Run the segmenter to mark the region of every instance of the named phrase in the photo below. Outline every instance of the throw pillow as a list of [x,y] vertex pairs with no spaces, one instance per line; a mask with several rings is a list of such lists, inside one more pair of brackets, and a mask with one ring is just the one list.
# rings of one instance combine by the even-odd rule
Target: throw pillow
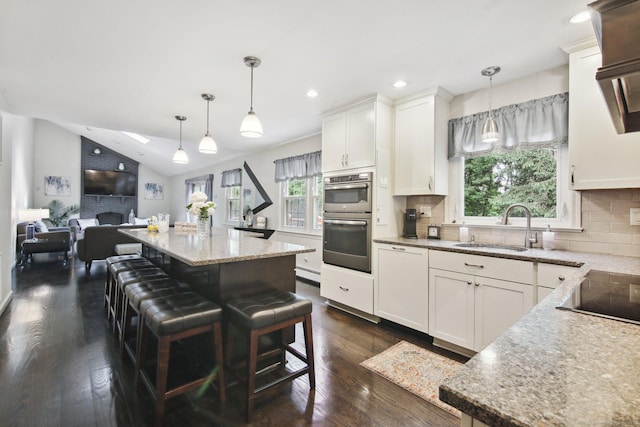
[[37,221],[35,224],[35,228],[36,232],[47,232],[49,231],[48,228],[45,223],[41,221]]
[[148,225],[148,218],[139,218],[135,217],[134,224],[137,225]]
[[79,224],[81,230],[83,230],[87,227],[91,226],[95,226],[98,225],[96,219],[78,219],[78,226]]

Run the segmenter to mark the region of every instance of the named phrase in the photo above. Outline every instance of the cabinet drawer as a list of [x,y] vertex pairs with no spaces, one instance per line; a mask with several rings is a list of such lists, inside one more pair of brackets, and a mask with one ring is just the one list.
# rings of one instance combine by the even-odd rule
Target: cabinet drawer
[[577,267],[540,263],[538,266],[538,285],[543,287],[555,289],[567,279],[569,279],[578,269]]
[[429,259],[429,267],[487,277],[516,282],[530,284],[534,284],[534,262],[507,259],[485,256],[450,252],[434,250],[430,250]]
[[320,293],[322,297],[327,298],[369,314],[373,314],[373,278],[371,275],[351,270],[331,266],[324,264],[321,269],[321,276]]

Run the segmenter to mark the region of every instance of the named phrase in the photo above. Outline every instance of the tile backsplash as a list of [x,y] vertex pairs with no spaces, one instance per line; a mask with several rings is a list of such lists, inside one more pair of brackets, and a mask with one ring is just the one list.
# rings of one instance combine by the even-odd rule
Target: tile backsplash
[[[580,252],[599,253],[623,256],[640,256],[640,226],[630,226],[630,208],[640,208],[640,189],[618,189],[612,190],[582,191],[582,232],[555,231],[555,249]],[[432,216],[428,218],[419,218],[417,225],[417,233],[419,237],[426,238],[428,224],[441,225],[444,221],[444,196],[408,196],[407,201],[407,208],[414,208],[422,204],[431,205]],[[469,224],[469,233],[477,235],[477,240],[484,243],[523,245],[523,230],[506,230],[502,228],[475,228]],[[441,231],[442,240],[458,240],[458,226],[444,226]],[[541,244],[541,232],[539,231],[539,247]]]

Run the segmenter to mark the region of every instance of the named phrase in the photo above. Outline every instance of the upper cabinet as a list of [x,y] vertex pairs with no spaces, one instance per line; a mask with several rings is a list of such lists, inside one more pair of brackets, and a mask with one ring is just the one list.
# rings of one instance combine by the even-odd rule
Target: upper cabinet
[[569,142],[570,188],[576,190],[634,188],[640,187],[640,168],[637,163],[640,158],[640,132],[617,134],[601,91],[595,78],[597,69],[602,65],[601,55],[597,46],[587,48],[570,52],[569,73],[570,96],[569,111]]
[[440,88],[414,94],[397,101],[395,109],[395,156],[394,195],[447,195],[448,189],[448,161],[447,157],[448,147],[448,133],[449,103],[453,96]]
[[391,112],[390,102],[380,96],[375,96],[360,101],[329,113],[323,117],[322,128],[322,172],[342,171],[342,170],[376,166],[376,149],[388,149],[390,144]]

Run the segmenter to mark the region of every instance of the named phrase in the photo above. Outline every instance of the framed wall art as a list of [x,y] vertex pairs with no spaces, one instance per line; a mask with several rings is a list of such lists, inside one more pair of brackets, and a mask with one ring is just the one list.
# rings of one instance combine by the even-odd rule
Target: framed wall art
[[145,183],[145,194],[144,198],[146,199],[159,200],[163,199],[164,195],[164,188],[163,184],[155,183]]
[[71,196],[71,182],[70,177],[50,176],[44,176],[44,194],[51,196]]

